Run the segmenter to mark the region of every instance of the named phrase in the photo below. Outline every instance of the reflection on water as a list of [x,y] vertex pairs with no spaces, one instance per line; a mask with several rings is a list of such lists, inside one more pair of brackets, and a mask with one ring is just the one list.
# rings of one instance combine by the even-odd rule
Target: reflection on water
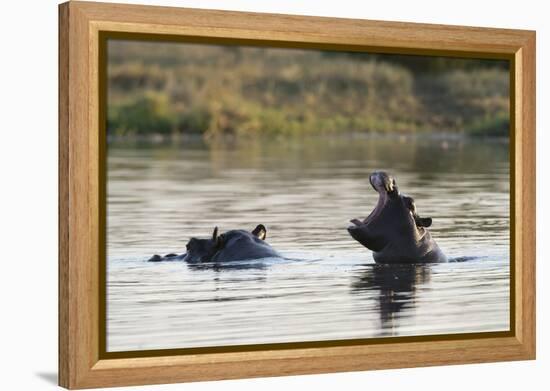
[[374,290],[378,295],[380,317],[382,334],[390,333],[395,327],[394,321],[398,316],[400,311],[405,310],[414,306],[415,300],[416,286],[429,282],[431,273],[430,265],[372,265],[361,272],[357,274],[357,278],[352,284],[352,291],[358,295],[365,294],[368,296],[369,291]]
[[[177,145],[108,145],[108,351],[303,341],[503,330],[509,329],[509,175],[508,143],[492,141],[470,141],[455,139],[348,137],[293,140],[254,140],[206,145],[201,142],[188,142]],[[390,266],[374,265],[370,252],[351,239],[345,229],[350,218],[367,216],[378,197],[368,184],[368,173],[381,168],[394,174],[401,190],[415,198],[420,215],[433,218],[432,234],[449,258],[465,261],[438,265]],[[182,252],[189,236],[209,236],[216,224],[222,231],[237,228],[253,229],[259,222],[267,226],[267,239],[287,260],[255,260],[226,265],[190,266],[179,262],[155,263],[144,262],[154,253]]]

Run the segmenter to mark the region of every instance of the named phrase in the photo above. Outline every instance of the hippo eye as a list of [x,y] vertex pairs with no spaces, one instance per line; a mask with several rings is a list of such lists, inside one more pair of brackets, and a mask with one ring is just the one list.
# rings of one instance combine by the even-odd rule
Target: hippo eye
[[186,244],[186,250],[190,251],[188,250],[190,250],[190,245],[188,244],[190,243]]
[[409,210],[413,211],[415,208],[414,202],[413,198],[406,196],[404,196],[403,199],[405,205]]

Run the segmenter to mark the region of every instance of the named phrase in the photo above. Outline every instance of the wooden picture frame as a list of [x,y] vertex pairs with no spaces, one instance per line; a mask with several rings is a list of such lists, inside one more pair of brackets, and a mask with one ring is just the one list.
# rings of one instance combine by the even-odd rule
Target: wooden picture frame
[[[266,14],[70,1],[59,6],[59,384],[69,389],[303,374],[530,359],[535,359],[535,161],[535,32],[531,31]],[[176,40],[192,37],[197,42],[241,42],[288,47],[303,47],[396,53],[510,59],[511,113],[511,258],[511,330],[507,332],[447,335],[438,337],[414,337],[323,345],[300,344],[248,349],[222,349],[210,352],[188,351],[181,354],[159,354],[133,357],[106,356],[102,347],[106,343],[100,331],[105,323],[101,300],[105,277],[99,262],[105,257],[103,228],[105,223],[103,152],[105,118],[101,107],[103,42],[106,34],[155,35]]]

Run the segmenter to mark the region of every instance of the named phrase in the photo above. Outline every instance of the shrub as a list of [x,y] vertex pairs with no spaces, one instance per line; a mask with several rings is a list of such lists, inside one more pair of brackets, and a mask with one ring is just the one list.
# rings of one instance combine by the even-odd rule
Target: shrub
[[168,134],[173,131],[175,123],[175,117],[170,111],[167,96],[160,94],[148,93],[144,95],[136,97],[129,102],[109,107],[108,116],[109,131],[118,135],[133,134]]

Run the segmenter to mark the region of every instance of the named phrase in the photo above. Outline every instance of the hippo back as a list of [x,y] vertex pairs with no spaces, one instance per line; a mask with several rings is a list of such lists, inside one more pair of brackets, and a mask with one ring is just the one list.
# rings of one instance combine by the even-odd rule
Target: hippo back
[[247,231],[243,230],[232,230],[220,235],[223,242],[223,247],[213,256],[212,261],[215,262],[226,262],[231,261],[255,259],[273,257],[281,257],[268,243]]

